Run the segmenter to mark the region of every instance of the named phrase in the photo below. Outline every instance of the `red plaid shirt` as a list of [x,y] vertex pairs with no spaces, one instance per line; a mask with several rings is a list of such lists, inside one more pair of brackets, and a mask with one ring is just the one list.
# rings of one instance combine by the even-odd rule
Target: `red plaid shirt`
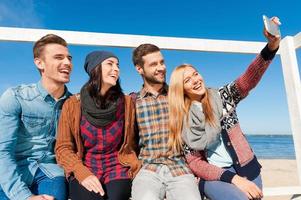
[[109,124],[105,126],[100,128],[96,127],[91,124],[87,121],[83,115],[81,118],[81,134],[85,150],[84,154],[84,158],[83,162],[99,179],[103,183],[107,183],[113,180],[124,179],[129,179],[128,174],[128,168],[122,165],[119,161],[117,155],[118,155],[118,151],[122,143],[124,128],[124,100],[119,100],[116,115],[116,120]]

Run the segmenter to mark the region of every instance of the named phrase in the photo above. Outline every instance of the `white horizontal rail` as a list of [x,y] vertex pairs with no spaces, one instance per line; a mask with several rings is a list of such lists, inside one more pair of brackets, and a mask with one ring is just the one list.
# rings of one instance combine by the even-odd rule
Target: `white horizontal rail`
[[301,194],[301,186],[289,186],[285,187],[278,187],[268,188],[264,188],[263,191],[264,196],[279,196],[290,195]]
[[54,33],[64,38],[69,44],[80,45],[106,46],[119,47],[136,47],[143,43],[150,43],[158,45],[162,49],[180,50],[201,51],[217,52],[236,53],[248,53],[257,54],[263,48],[266,43],[264,42],[240,41],[226,40],[200,39],[190,38],[165,37],[121,34],[98,33],[88,32],[68,31],[54,30],[40,29],[20,28],[0,27],[0,40],[7,41],[33,42],[45,35],[49,33]]

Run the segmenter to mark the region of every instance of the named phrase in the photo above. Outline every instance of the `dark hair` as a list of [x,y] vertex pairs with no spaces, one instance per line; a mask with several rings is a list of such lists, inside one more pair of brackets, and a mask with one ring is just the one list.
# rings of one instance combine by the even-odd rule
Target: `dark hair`
[[89,93],[91,97],[95,100],[97,108],[98,107],[104,109],[112,102],[113,102],[117,101],[120,96],[124,96],[120,85],[119,79],[117,80],[116,85],[111,87],[106,93],[103,97],[100,95],[102,79],[102,68],[101,64],[100,64],[91,71],[90,78],[87,83],[86,86]]
[[54,34],[48,34],[44,36],[37,41],[35,43],[33,48],[33,52],[34,58],[39,58],[41,56],[44,49],[47,44],[58,44],[67,47],[67,42],[62,38]]
[[148,54],[160,51],[159,47],[155,46],[157,45],[149,44],[141,44],[141,45],[134,49],[132,59],[133,63],[135,66],[138,65],[142,67],[143,67],[144,63],[144,61],[142,57]]

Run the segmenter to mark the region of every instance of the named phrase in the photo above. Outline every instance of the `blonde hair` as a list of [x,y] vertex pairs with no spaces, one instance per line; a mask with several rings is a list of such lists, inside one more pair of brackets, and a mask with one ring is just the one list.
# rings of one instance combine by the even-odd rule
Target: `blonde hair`
[[[186,120],[188,120],[188,114],[191,104],[191,99],[185,95],[184,90],[184,72],[187,67],[195,68],[189,64],[184,64],[175,68],[171,75],[170,80],[168,95],[169,111],[169,126],[170,132],[168,142],[168,146],[170,151],[177,152],[181,152],[183,149],[183,142],[181,137],[183,126],[183,121],[185,116],[187,117]],[[207,87],[205,94],[201,101],[206,122],[207,122],[212,126],[216,126],[216,122],[214,118],[213,111],[209,97]]]

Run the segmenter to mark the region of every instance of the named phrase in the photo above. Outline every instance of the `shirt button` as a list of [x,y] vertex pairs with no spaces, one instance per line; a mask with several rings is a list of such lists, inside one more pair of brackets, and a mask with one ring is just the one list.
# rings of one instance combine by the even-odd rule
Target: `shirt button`
[[237,166],[239,163],[237,160],[236,162]]
[[227,142],[227,146],[231,146],[231,143],[229,142]]

